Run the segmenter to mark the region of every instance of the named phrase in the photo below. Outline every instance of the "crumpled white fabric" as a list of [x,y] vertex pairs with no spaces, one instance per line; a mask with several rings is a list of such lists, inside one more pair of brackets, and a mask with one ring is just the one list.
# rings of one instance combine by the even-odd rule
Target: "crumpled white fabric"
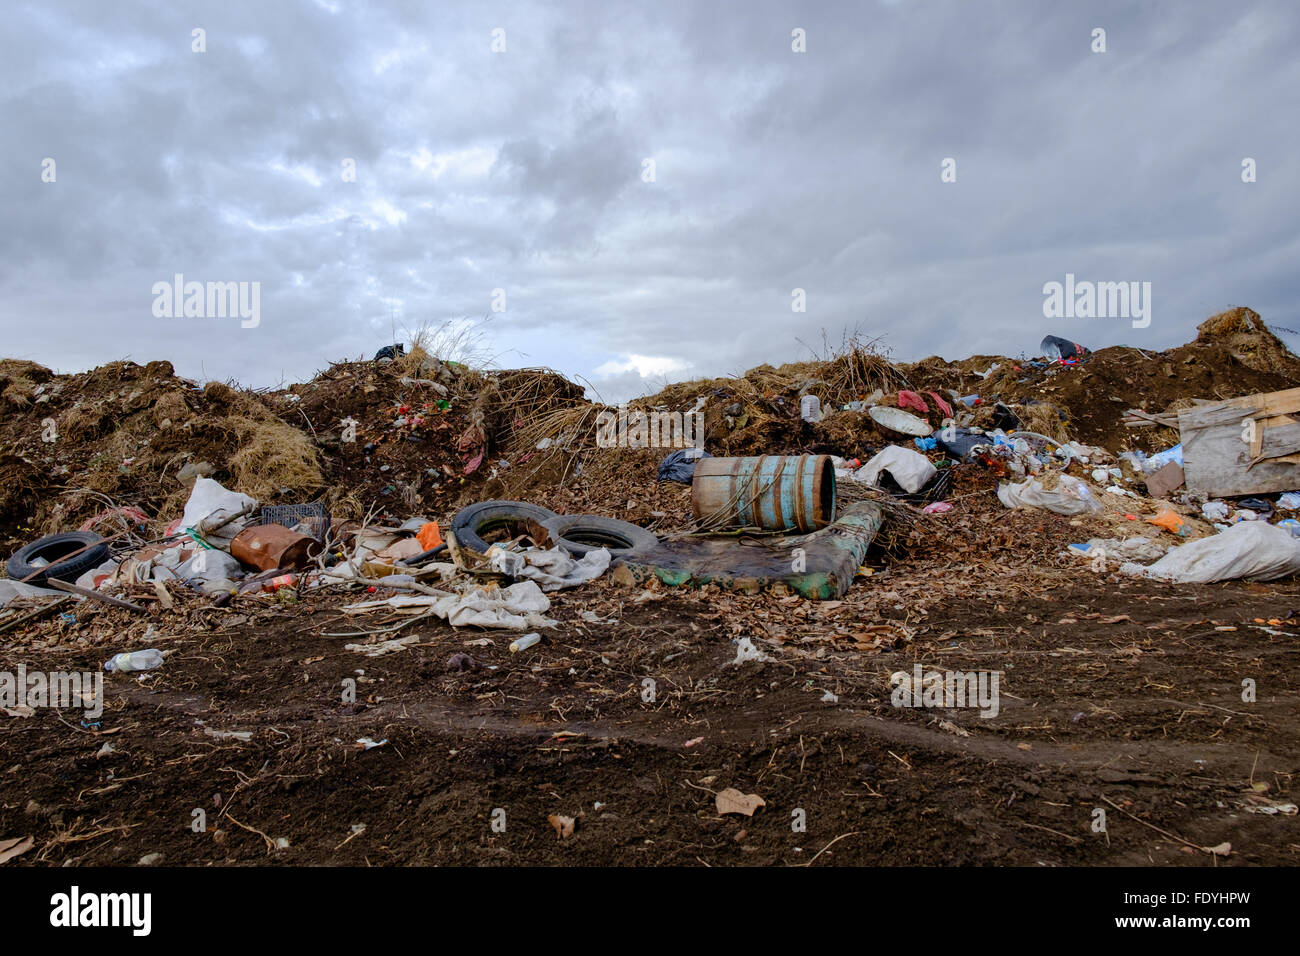
[[535,581],[523,581],[502,589],[477,589],[466,594],[439,599],[433,607],[435,613],[444,618],[454,627],[472,626],[506,628],[520,630],[545,626],[553,626],[557,623],[540,614],[550,609],[550,601]]
[[513,552],[494,547],[487,552],[490,569],[509,576],[539,582],[543,591],[553,591],[580,585],[601,576],[610,566],[611,554],[607,548],[594,549],[578,560],[559,548],[544,550],[533,549],[520,552]]
[[446,620],[454,627],[474,626],[520,630],[554,626],[559,623],[544,616],[543,612],[550,609],[550,601],[535,581],[528,580],[500,589],[478,588],[462,594],[444,595],[399,595],[385,600],[365,602],[344,607],[343,611],[358,613],[385,606],[396,610],[427,608],[435,615]]

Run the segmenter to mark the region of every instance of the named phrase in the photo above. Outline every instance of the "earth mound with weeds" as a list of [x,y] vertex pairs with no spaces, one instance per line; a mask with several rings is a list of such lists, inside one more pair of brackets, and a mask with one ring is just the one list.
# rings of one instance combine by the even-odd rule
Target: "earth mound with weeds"
[[[222,382],[197,383],[177,376],[170,362],[113,362],[83,373],[57,374],[33,362],[0,359],[0,401],[8,412],[0,423],[0,545],[11,551],[42,534],[74,529],[109,506],[136,505],[164,523],[180,513],[195,474],[208,475],[269,505],[321,499],[339,517],[359,517],[377,508],[399,519],[417,512],[445,518],[467,502],[495,497],[521,497],[559,510],[614,515],[657,530],[690,521],[689,489],[654,480],[666,448],[601,447],[600,423],[617,409],[587,398],[583,387],[546,368],[488,370],[437,357],[443,338],[423,333],[395,360],[335,362],[306,383],[261,392]],[[880,448],[908,440],[877,425],[866,406],[903,404],[938,428],[953,415],[990,429],[1010,410],[1021,429],[1120,451],[1138,445],[1150,452],[1177,442],[1176,428],[1125,429],[1121,418],[1128,408],[1173,412],[1197,399],[1221,399],[1300,384],[1300,362],[1252,310],[1236,307],[1202,322],[1196,340],[1160,353],[1119,345],[1097,349],[1079,366],[992,355],[894,364],[876,342],[855,334],[808,360],[756,367],[741,375],[681,382],[626,404],[629,414],[658,412],[691,426],[684,436],[716,456],[831,454],[866,460]],[[815,395],[825,417],[814,423],[801,419],[801,400]],[[900,391],[915,393],[927,410],[921,413]],[[973,406],[956,400],[978,395]]]

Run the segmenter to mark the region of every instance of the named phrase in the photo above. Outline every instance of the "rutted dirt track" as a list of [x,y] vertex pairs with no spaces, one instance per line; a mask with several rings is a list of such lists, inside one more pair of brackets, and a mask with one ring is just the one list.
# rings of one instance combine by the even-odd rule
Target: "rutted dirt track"
[[[1295,622],[1270,627],[1300,605],[1300,586],[1239,584],[1178,588],[1022,566],[970,582],[968,601],[939,600],[925,569],[904,564],[859,582],[843,604],[827,608],[788,598],[669,592],[641,603],[604,581],[564,596],[552,611],[563,623],[536,648],[512,656],[502,634],[490,646],[465,645],[485,635],[421,622],[416,645],[372,659],[343,646],[360,639],[322,636],[358,628],[331,608],[268,605],[199,613],[211,628],[154,643],[173,652],[162,670],[142,680],[110,674],[100,727],[82,728],[79,711],[0,719],[0,836],[35,835],[35,847],[15,863],[131,864],[154,852],[168,865],[281,864],[853,864],[1186,865],[1293,864],[1300,859],[1300,818],[1259,810],[1294,802],[1294,775],[1300,768],[1300,715]],[[919,661],[928,668],[1000,671],[1001,709],[989,720],[968,709],[910,710],[891,706],[888,675]],[[121,619],[132,628],[91,649],[58,639],[0,652],[2,668],[88,669],[137,640],[143,623]],[[764,798],[753,818],[717,813],[715,793],[729,787]],[[875,648],[807,638],[844,620]],[[736,636],[752,636],[775,660],[734,665]],[[576,817],[574,835],[561,840],[547,817]],[[252,732],[249,741],[213,738],[204,730]],[[343,703],[343,680],[358,678],[356,703]],[[1095,809],[1107,811],[1107,833],[1092,832]],[[456,652],[474,659],[464,671],[446,666]],[[1257,702],[1241,700],[1246,677],[1256,681]],[[206,832],[192,832],[195,808],[206,813]],[[1229,842],[1227,857],[1194,849]],[[355,741],[367,737],[387,744],[363,751]]]

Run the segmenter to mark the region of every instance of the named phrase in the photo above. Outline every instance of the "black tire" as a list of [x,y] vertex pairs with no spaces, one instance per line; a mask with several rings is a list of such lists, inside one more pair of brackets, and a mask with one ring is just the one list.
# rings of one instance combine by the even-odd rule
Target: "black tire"
[[482,536],[495,530],[516,526],[516,533],[521,533],[524,525],[531,522],[545,527],[547,522],[558,517],[553,511],[530,503],[507,500],[489,500],[471,505],[461,510],[453,517],[450,528],[458,547],[480,554],[485,553],[491,546]]
[[587,515],[563,515],[546,522],[547,529],[551,532],[552,542],[572,555],[581,558],[591,551],[605,546],[615,556],[635,551],[644,551],[657,545],[658,539],[655,534],[628,522],[599,516]]
[[47,571],[31,562],[39,558],[51,563],[61,557],[85,546],[103,540],[100,535],[89,532],[66,532],[46,536],[25,546],[8,559],[6,569],[9,578],[15,581],[21,580],[34,572],[39,572],[27,583],[42,587],[48,578],[71,582],[87,571],[105,562],[111,556],[107,544],[97,545]]

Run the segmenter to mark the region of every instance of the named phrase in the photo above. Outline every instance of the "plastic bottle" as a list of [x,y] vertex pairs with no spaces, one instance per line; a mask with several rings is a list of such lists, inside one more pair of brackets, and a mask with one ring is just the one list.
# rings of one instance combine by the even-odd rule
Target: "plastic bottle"
[[800,402],[800,411],[802,420],[806,422],[813,423],[819,422],[822,416],[819,397],[812,395],[802,395]]
[[119,653],[104,664],[105,671],[131,672],[146,671],[159,667],[165,662],[162,652],[156,649],[147,649],[142,651]]

